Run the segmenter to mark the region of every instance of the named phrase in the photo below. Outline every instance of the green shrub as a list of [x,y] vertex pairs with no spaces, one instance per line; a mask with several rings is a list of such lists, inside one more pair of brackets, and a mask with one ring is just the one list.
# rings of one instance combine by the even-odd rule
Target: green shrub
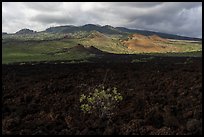
[[130,62],[133,63],[141,62],[145,62],[147,61],[136,59],[134,59]]
[[185,62],[183,63],[185,64],[189,64],[193,63],[193,60],[191,58],[187,58]]
[[97,88],[92,92],[91,92],[87,95],[81,94],[79,102],[80,100],[81,105],[80,107],[83,112],[86,113],[93,113],[100,117],[100,118],[104,118],[105,117],[109,118],[114,114],[113,111],[113,110],[123,98],[121,94],[117,92],[117,88],[115,86],[112,90],[109,88],[105,90],[103,85],[102,88]]

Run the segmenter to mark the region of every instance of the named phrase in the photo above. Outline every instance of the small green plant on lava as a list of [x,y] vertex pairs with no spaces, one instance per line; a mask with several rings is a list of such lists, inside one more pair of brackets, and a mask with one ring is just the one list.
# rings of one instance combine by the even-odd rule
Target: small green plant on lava
[[119,102],[123,100],[123,98],[121,94],[117,92],[117,88],[115,87],[112,89],[109,88],[105,90],[103,85],[102,88],[97,88],[92,92],[91,92],[87,95],[82,94],[80,97],[80,101],[81,105],[80,107],[81,109],[84,113],[95,114],[100,118],[106,118],[110,119],[114,113],[113,114],[114,107],[115,109]]
[[185,64],[189,64],[193,63],[193,60],[191,58],[187,58],[185,62],[183,63]]

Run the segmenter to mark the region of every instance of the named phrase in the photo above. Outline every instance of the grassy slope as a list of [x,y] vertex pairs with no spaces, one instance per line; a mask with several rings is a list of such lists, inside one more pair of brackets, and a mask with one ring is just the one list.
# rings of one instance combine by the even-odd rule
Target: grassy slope
[[173,41],[169,42],[169,45],[172,46],[179,47],[180,48],[180,52],[191,52],[198,51],[202,51],[202,43],[195,43],[187,41],[182,41],[184,40],[180,41]]
[[92,56],[94,55],[89,55],[86,53],[70,52],[72,53],[59,53],[54,55],[50,55],[49,53],[58,52],[56,51],[61,51],[62,48],[70,48],[76,45],[77,43],[73,40],[66,40],[64,41],[56,41],[36,42],[19,42],[15,43],[11,42],[4,43],[2,49],[2,63],[20,62],[29,61],[36,61],[63,60],[82,60]]
[[106,40],[98,38],[93,38],[95,39],[83,39],[79,40],[79,43],[84,45],[86,46],[90,46],[92,45],[101,50],[104,51],[112,53],[130,53],[130,51],[125,47],[116,39],[106,39]]

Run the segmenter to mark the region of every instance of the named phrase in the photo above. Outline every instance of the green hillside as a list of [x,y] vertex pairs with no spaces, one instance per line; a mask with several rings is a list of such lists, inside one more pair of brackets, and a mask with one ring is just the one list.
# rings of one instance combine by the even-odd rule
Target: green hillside
[[[2,33],[2,64],[9,63],[17,62],[34,61],[52,61],[56,60],[81,61],[85,61],[89,59],[97,56],[96,53],[92,53],[87,50],[88,49],[80,50],[77,48],[73,50],[69,50],[79,44],[80,44],[87,48],[92,46],[97,49],[103,52],[113,53],[120,54],[151,54],[151,53],[136,49],[137,50],[130,49],[126,44],[125,46],[124,41],[130,40],[128,33],[122,33],[115,28],[107,25],[105,26],[86,25],[84,26],[80,27],[84,29],[77,29],[80,31],[73,31],[77,28],[74,26],[68,27],[64,26],[57,28],[48,29],[43,32],[36,32],[31,30],[25,29],[16,33],[18,34],[12,34]],[[168,40],[168,42],[157,41],[154,45],[155,47],[160,46],[165,46],[171,49],[170,51],[166,51],[161,55],[191,56],[202,56],[202,41],[174,40]],[[154,52],[154,54],[160,54],[160,52]],[[112,33],[116,31],[118,33]],[[173,49],[176,49],[175,52]],[[94,28],[95,30],[91,30]],[[134,45],[134,41],[132,41]]]
[[[60,51],[64,48],[70,48],[78,44],[76,42],[75,40],[63,40],[59,41],[55,40],[57,41],[35,41],[29,42],[31,41],[23,42],[12,42],[2,42],[5,44],[2,44],[2,63],[22,62],[27,61],[42,61],[61,60],[86,60],[84,59],[94,56],[87,53],[74,51],[67,53],[61,53],[59,51]],[[54,55],[49,53],[59,52],[58,54],[57,54]]]

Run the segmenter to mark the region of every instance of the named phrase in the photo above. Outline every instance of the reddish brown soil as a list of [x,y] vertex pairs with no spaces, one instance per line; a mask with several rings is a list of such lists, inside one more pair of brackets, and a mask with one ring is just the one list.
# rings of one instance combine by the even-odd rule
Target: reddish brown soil
[[153,35],[148,37],[150,38],[150,39],[154,41],[160,41],[165,42],[169,42],[169,40],[164,38],[162,38],[157,35]]
[[128,48],[129,49],[139,52],[166,52],[175,51],[179,51],[179,48],[174,47],[170,46],[169,46],[166,44],[170,41],[169,40],[162,38],[156,35],[149,36],[145,36],[140,34],[132,34],[128,37],[130,38],[127,40],[122,41],[122,44]]
[[[100,63],[80,64],[56,64],[20,65],[2,65],[2,87],[3,91],[2,124],[2,134],[25,134],[31,135],[42,134],[40,135],[48,134],[79,135],[95,134],[101,135],[105,134],[128,135],[188,135],[193,134],[202,135],[202,58],[194,59],[192,63],[180,64],[185,58],[163,58],[159,60],[151,62],[130,64],[132,63],[124,63],[104,64]],[[108,75],[105,82],[105,87],[117,87],[119,92],[125,97],[116,110],[111,122],[107,123],[105,119],[100,119],[94,116],[82,113],[79,107],[79,98],[80,94],[89,92],[103,81],[106,71]]]

